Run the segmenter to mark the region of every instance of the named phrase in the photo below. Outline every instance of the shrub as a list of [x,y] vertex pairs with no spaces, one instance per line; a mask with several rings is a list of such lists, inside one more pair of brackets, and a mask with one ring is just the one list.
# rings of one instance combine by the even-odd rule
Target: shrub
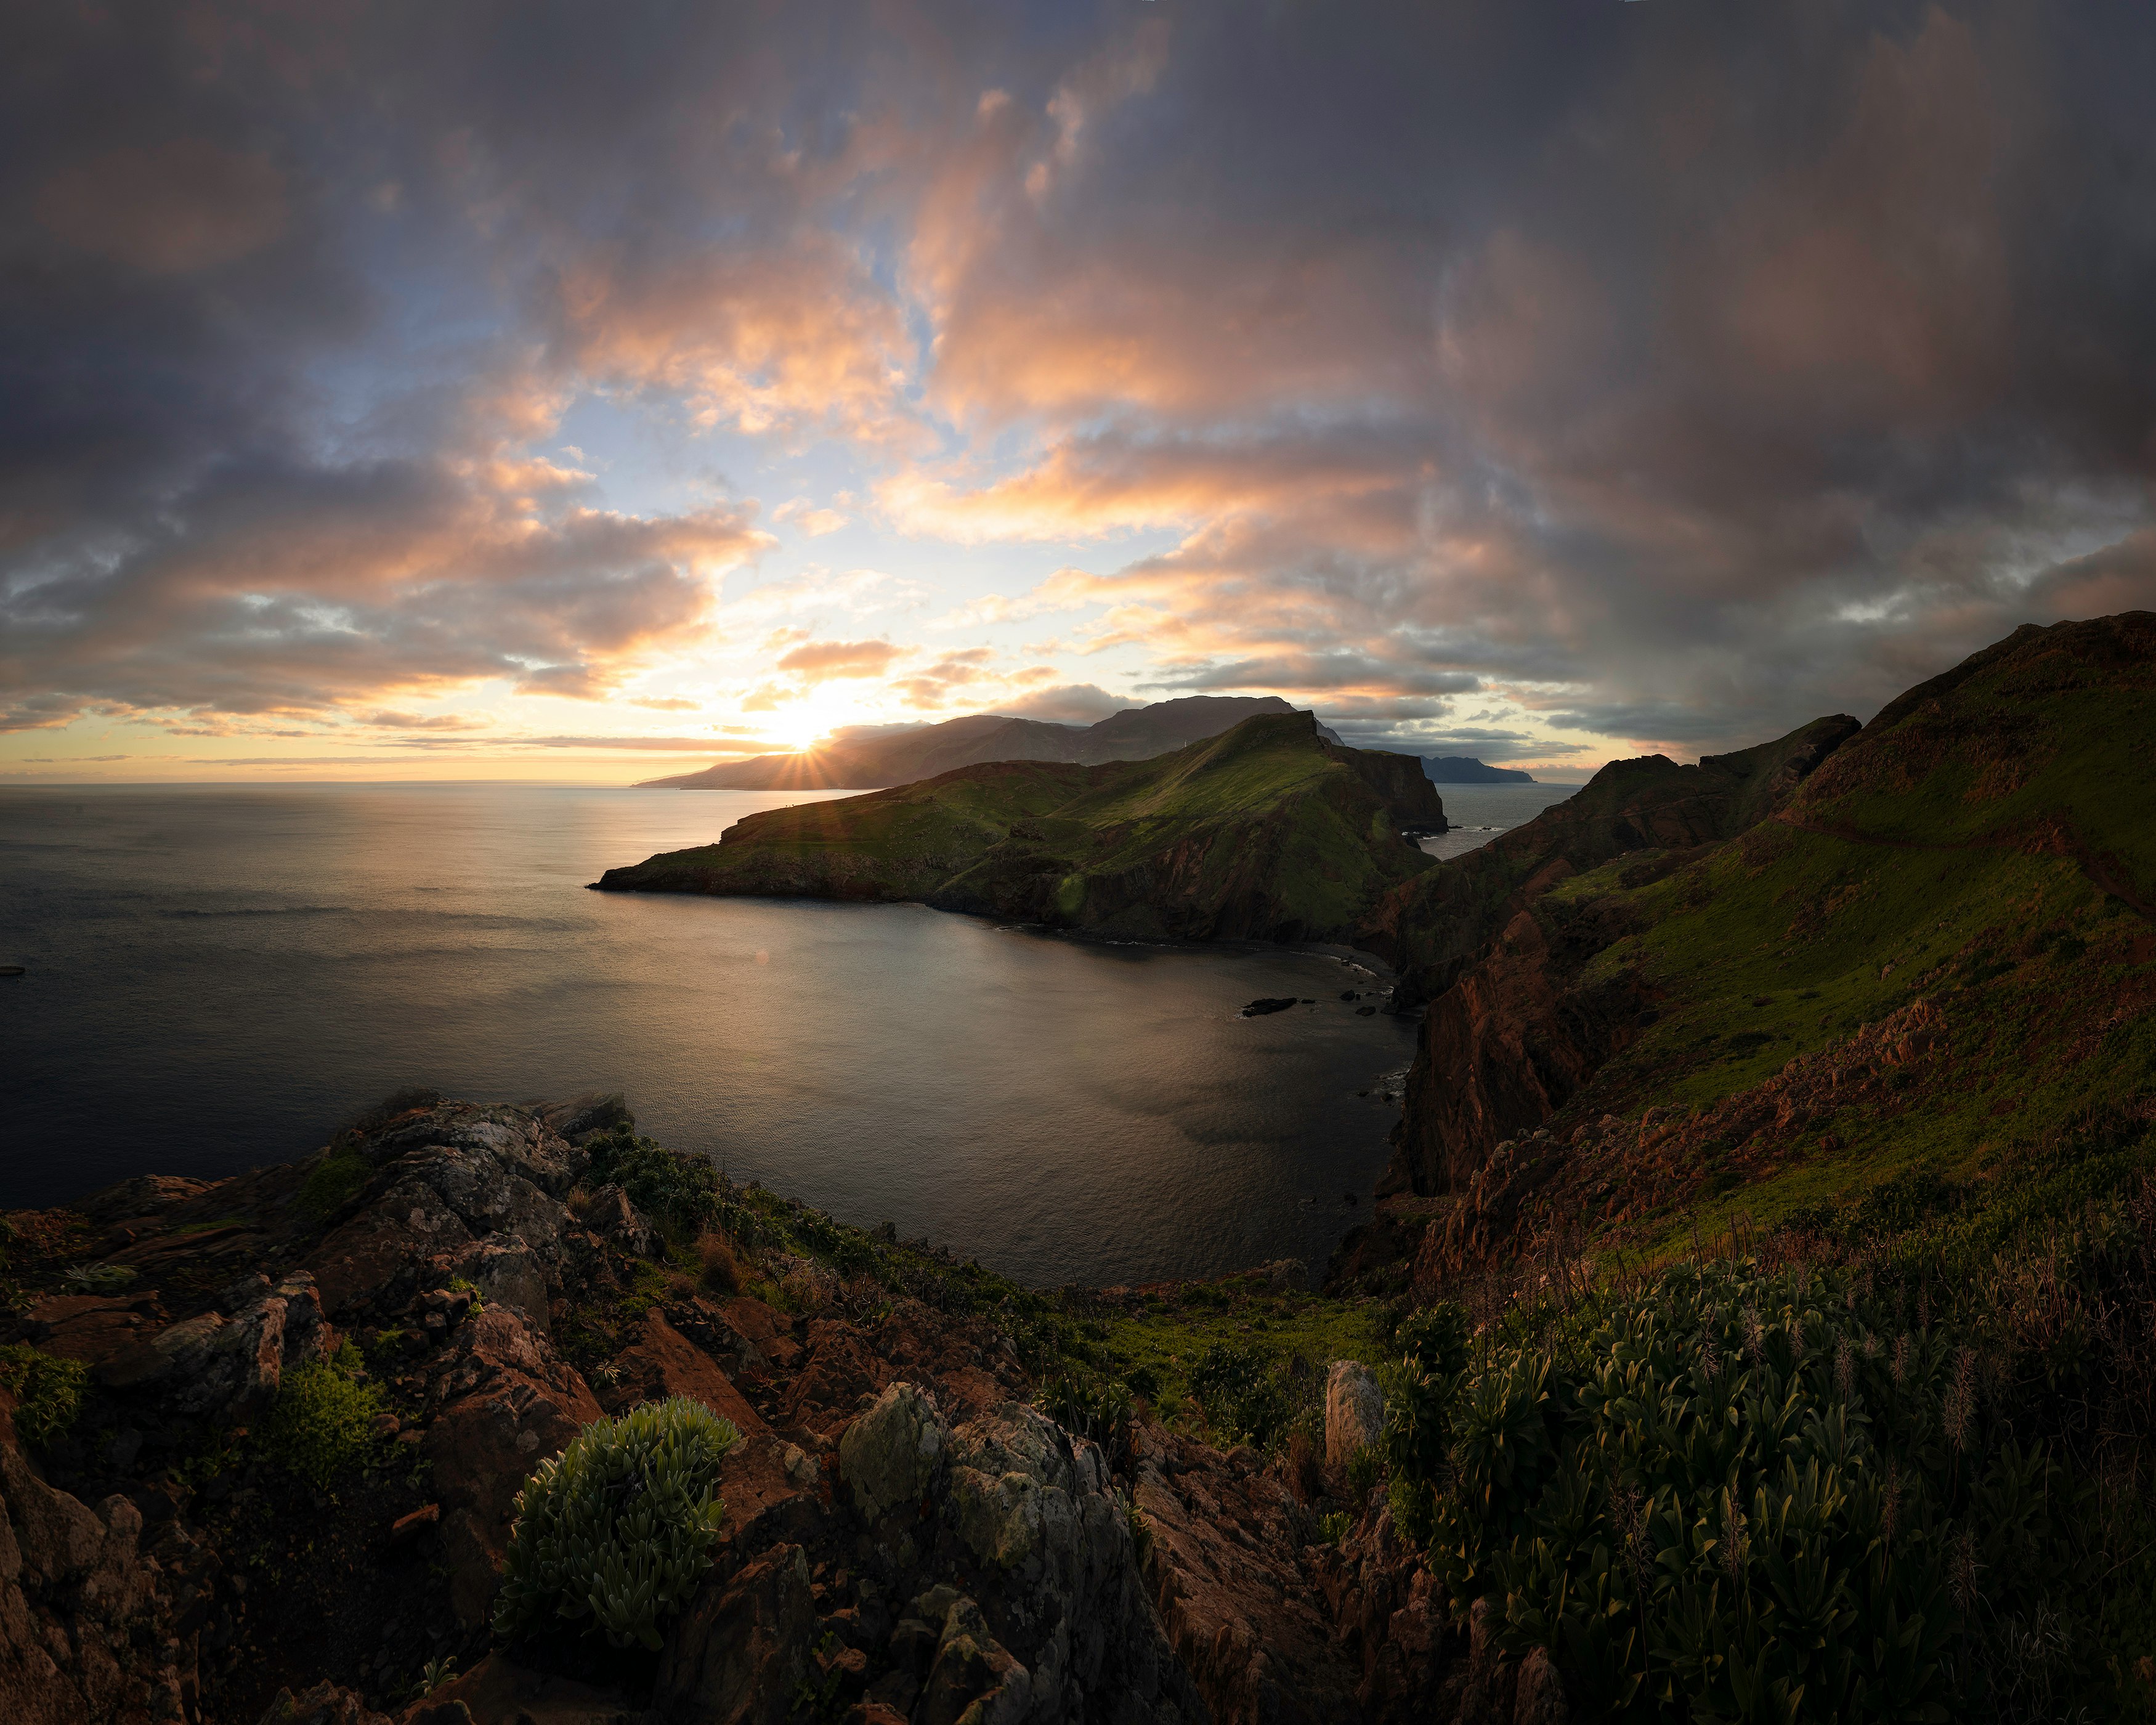
[[696,1252],[701,1262],[700,1282],[706,1290],[728,1297],[740,1291],[742,1279],[739,1264],[726,1239],[716,1234],[705,1235],[697,1243]]
[[1404,1451],[1434,1528],[1430,1562],[1460,1612],[1481,1597],[1501,1604],[1500,1644],[1551,1648],[1585,1712],[1647,1717],[1686,1710],[1692,1718],[1945,1718],[1949,1645],[1979,1604],[2002,1617],[2031,1604],[2057,1577],[2064,1548],[2051,1517],[2066,1497],[2049,1455],[1981,1426],[1976,1355],[1940,1329],[1909,1329],[1856,1278],[1799,1268],[1772,1276],[1727,1264],[1669,1271],[1650,1288],[1607,1299],[1600,1326],[1578,1344],[1553,1349],[1528,1335],[1496,1339],[1450,1385],[1442,1456],[1418,1443]]
[[21,1438],[34,1450],[47,1450],[71,1429],[80,1408],[87,1373],[82,1363],[41,1352],[24,1343],[0,1346],[0,1383],[16,1399],[13,1422]]
[[280,1392],[261,1422],[260,1435],[264,1455],[275,1464],[326,1491],[340,1476],[362,1461],[379,1440],[373,1422],[384,1409],[379,1389],[359,1378],[363,1365],[357,1350],[346,1340],[331,1359],[301,1366],[284,1377]]
[[552,1619],[589,1620],[616,1647],[661,1645],[659,1623],[685,1604],[711,1559],[725,1507],[714,1491],[722,1459],[742,1440],[737,1429],[696,1402],[677,1396],[586,1427],[561,1455],[540,1465],[518,1496],[494,1630],[508,1639],[543,1629]]
[[311,1168],[296,1200],[299,1208],[311,1221],[326,1222],[365,1186],[373,1169],[365,1155],[349,1143],[323,1151]]
[[1277,1373],[1268,1370],[1265,1358],[1256,1351],[1217,1342],[1209,1345],[1187,1374],[1191,1393],[1204,1409],[1209,1426],[1224,1447],[1245,1440],[1259,1448],[1270,1448],[1282,1439],[1295,1415],[1294,1400]]
[[110,1296],[124,1291],[136,1280],[136,1271],[131,1267],[105,1263],[73,1266],[64,1273],[64,1281],[69,1287],[83,1292]]
[[1133,1410],[1128,1387],[1111,1380],[1091,1378],[1082,1374],[1065,1373],[1042,1386],[1036,1397],[1036,1404],[1068,1432],[1096,1441],[1113,1459],[1119,1459],[1127,1438]]
[[620,1185],[635,1208],[649,1215],[674,1236],[693,1236],[718,1222],[720,1214],[716,1173],[707,1158],[671,1151],[624,1127],[590,1139],[586,1147],[591,1158],[586,1183],[593,1187],[610,1183]]

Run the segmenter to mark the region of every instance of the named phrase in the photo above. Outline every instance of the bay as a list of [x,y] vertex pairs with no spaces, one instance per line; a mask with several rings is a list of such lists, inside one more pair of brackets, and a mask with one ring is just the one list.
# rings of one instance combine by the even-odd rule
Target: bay
[[[741,814],[817,793],[659,792],[588,787],[364,785],[48,787],[0,790],[0,959],[28,970],[0,983],[0,1204],[51,1204],[138,1172],[220,1175],[308,1153],[358,1108],[409,1083],[485,1101],[624,1090],[645,1132],[863,1225],[888,1221],[1036,1286],[1209,1274],[1291,1255],[1317,1266],[1360,1214],[1383,1163],[1414,1027],[1338,999],[1373,978],[1338,956],[1270,947],[1115,946],[1076,941],[921,908],[597,894],[583,890],[605,867],[713,838]],[[1257,1019],[1236,1015],[1250,999],[1292,994],[1315,1003]]]

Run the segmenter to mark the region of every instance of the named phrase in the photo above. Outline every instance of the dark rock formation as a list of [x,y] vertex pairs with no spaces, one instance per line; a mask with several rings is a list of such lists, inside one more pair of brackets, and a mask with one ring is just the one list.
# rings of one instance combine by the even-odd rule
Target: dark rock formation
[[[39,1219],[37,1238],[117,1250],[145,1271],[140,1294],[43,1299],[26,1328],[89,1365],[90,1399],[54,1460],[86,1499],[47,1481],[11,1432],[0,1435],[0,1717],[54,1725],[93,1719],[324,1725],[786,1722],[807,1711],[870,1724],[1512,1719],[1473,1700],[1430,1578],[1363,1516],[1346,1548],[1322,1546],[1282,1464],[1137,1424],[1106,1448],[1044,1415],[1010,1343],[989,1320],[853,1287],[808,1259],[737,1245],[795,1311],[701,1286],[650,1249],[651,1225],[623,1193],[586,1194],[580,1135],[629,1123],[618,1101],[489,1109],[444,1101],[385,1111],[308,1162],[182,1192],[151,1189],[95,1204],[105,1233],[77,1212]],[[565,1633],[499,1647],[487,1630],[516,1491],[533,1468],[601,1414],[671,1394],[703,1400],[743,1434],[721,1475],[726,1520],[716,1560],[654,1660],[637,1665]],[[377,1465],[331,1497],[280,1473],[239,1435],[300,1368],[355,1356],[389,1400],[373,1428]],[[232,1239],[247,1240],[253,1272],[229,1274]]]

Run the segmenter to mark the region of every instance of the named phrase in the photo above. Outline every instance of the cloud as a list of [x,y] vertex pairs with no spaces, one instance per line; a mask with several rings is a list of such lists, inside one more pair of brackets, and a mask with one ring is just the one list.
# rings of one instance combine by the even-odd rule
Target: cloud
[[50,175],[33,196],[36,218],[47,232],[75,251],[153,275],[190,274],[234,263],[275,240],[288,218],[284,175],[271,161],[196,138],[178,138],[154,147],[122,147],[68,162]]
[[[878,713],[1004,697],[1082,715],[1099,687],[1262,689],[1417,738],[1466,693],[1537,748],[1726,747],[1881,700],[2019,623],[2156,603],[2148,401],[2156,398],[2156,237],[2141,190],[2156,169],[2138,68],[2156,36],[2146,8],[1912,0],[1785,9],[1365,7],[1351,30],[1312,8],[981,16],[943,1],[685,13],[659,25],[572,11],[538,28],[509,7],[260,9],[211,0],[116,25],[93,8],[11,15],[0,64],[0,726],[48,731],[81,717],[298,727],[466,701],[537,733],[529,701],[610,699],[665,671],[767,711],[832,680]],[[938,654],[952,634],[1050,615],[1058,639],[1030,665]],[[802,553],[844,526],[881,567],[832,572]],[[730,471],[785,496],[762,525]]]
[[826,507],[816,507],[808,497],[794,497],[782,504],[771,513],[775,522],[799,522],[804,532],[812,537],[828,534],[848,525],[850,518],[841,511]]
[[777,660],[777,668],[812,683],[835,678],[873,676],[883,673],[904,650],[886,640],[859,640],[855,641],[817,641],[792,649]]
[[372,727],[406,730],[465,732],[488,729],[494,722],[489,716],[453,714],[424,716],[390,710],[381,710],[357,716],[354,721]]
[[1036,690],[1016,700],[999,702],[998,711],[1014,716],[1065,723],[1092,724],[1137,703],[1113,696],[1096,684],[1066,684]]

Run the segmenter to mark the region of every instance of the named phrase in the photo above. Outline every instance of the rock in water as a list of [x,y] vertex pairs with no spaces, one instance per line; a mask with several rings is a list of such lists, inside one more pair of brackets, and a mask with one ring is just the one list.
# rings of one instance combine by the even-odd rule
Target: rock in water
[[1287,1010],[1299,1003],[1295,997],[1263,998],[1252,1001],[1243,1009],[1240,1015],[1246,1017],[1265,1015]]
[[1326,1409],[1327,1464],[1331,1467],[1346,1466],[1358,1450],[1376,1445],[1383,1430],[1383,1397],[1373,1373],[1359,1362],[1344,1360],[1333,1363],[1328,1376]]

